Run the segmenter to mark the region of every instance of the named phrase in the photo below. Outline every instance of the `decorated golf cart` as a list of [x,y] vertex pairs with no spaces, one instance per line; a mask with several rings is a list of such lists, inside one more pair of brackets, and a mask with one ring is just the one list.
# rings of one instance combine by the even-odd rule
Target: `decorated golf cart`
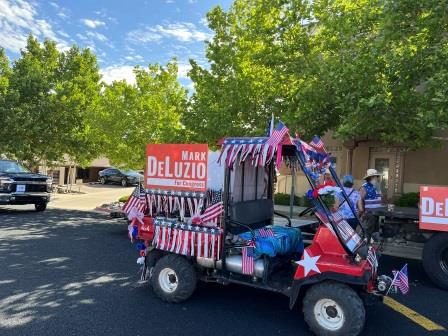
[[[354,231],[335,206],[334,198],[339,195],[352,207],[330,162],[330,157],[320,139],[316,137],[309,143],[290,136],[287,127],[281,123],[267,137],[229,138],[222,140],[220,154],[210,153],[206,145],[148,145],[147,152],[148,165],[145,174],[145,187],[135,191],[129,202],[130,218],[129,234],[132,240],[139,241],[140,257],[138,261],[142,266],[142,280],[148,280],[157,296],[168,302],[182,302],[193,294],[198,280],[223,284],[235,283],[279,293],[288,296],[290,309],[301,299],[305,319],[312,331],[319,335],[358,335],[365,324],[365,304],[380,300],[391,284],[390,277],[377,275],[377,260],[374,245],[365,239],[360,225]],[[304,225],[302,221],[274,212],[273,199],[276,171],[283,164],[295,171],[300,168],[310,183],[309,197],[319,224]],[[310,241],[303,238],[302,230],[315,234]]]

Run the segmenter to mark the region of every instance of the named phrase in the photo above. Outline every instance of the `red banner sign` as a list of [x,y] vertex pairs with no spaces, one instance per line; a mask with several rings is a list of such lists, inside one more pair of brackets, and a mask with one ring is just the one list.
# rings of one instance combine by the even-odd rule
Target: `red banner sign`
[[422,229],[442,231],[448,231],[448,187],[420,186],[420,228]]
[[207,187],[208,144],[149,144],[146,151],[147,157],[147,164],[145,174],[145,184],[146,188],[170,190],[179,190],[206,191]]

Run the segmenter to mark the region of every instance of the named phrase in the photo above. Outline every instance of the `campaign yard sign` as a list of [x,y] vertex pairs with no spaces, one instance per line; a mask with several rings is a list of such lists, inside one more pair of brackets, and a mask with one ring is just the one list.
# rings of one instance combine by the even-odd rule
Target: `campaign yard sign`
[[448,187],[422,186],[420,188],[420,228],[422,229],[442,231],[448,231]]
[[199,191],[203,192],[207,190],[208,144],[148,144],[146,149],[147,159],[147,164],[145,174],[145,187],[149,189],[178,190],[182,190]]

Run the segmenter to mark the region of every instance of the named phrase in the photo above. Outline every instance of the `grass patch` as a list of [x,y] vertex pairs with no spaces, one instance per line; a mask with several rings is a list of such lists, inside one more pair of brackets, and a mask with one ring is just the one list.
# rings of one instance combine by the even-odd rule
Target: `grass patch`
[[123,195],[125,196],[121,196],[118,200],[120,202],[127,202],[128,198],[129,200],[130,195]]

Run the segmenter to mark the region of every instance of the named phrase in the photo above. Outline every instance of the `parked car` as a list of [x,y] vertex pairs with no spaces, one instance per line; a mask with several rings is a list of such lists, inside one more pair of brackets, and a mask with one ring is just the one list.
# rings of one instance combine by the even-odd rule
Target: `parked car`
[[44,211],[51,197],[52,185],[52,179],[45,175],[32,173],[31,171],[16,161],[10,160],[0,160],[0,204],[11,205],[19,205],[34,204],[36,211]]
[[144,176],[136,171],[130,170],[122,170],[115,168],[108,168],[99,172],[99,180],[101,184],[114,183],[118,183],[125,187],[129,185],[136,184],[143,182]]

